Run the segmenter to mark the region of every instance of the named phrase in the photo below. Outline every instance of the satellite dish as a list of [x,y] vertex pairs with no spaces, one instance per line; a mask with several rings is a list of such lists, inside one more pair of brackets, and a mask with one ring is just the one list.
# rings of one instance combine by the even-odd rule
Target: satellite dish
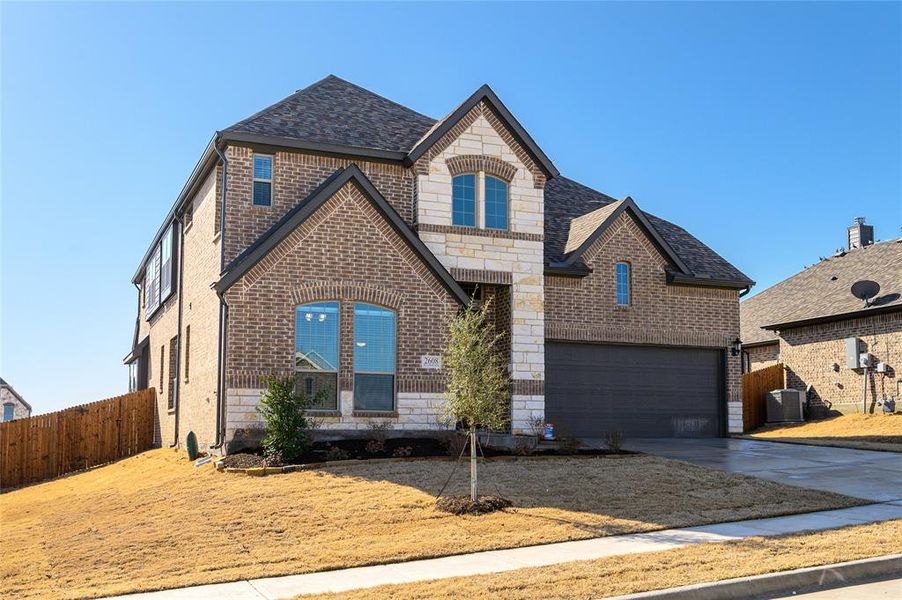
[[876,282],[868,280],[862,280],[855,283],[851,286],[851,292],[853,296],[864,301],[866,307],[869,306],[870,300],[877,296],[880,290],[880,285]]

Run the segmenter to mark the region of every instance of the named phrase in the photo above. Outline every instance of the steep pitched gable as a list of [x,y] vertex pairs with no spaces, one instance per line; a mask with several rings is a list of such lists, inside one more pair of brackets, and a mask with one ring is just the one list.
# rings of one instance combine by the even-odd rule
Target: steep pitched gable
[[604,206],[589,213],[576,218],[571,222],[570,233],[565,249],[565,258],[559,265],[564,268],[571,268],[577,265],[584,252],[588,249],[621,214],[628,213],[636,222],[665,258],[682,274],[691,275],[688,267],[658,232],[631,198],[627,197],[623,200]]
[[261,261],[283,240],[310,217],[328,200],[348,183],[355,183],[366,197],[448,291],[463,305],[469,303],[469,297],[434,255],[409,227],[357,166],[353,164],[348,167],[337,171],[327,179],[305,199],[283,217],[256,241],[232,261],[225,269],[220,279],[214,287],[219,294],[225,292]]
[[437,144],[481,104],[487,107],[511,135],[511,141],[525,152],[548,179],[555,177],[560,174],[551,161],[488,85],[484,84],[452,112],[444,118],[435,123],[410,150],[404,164],[413,165]]

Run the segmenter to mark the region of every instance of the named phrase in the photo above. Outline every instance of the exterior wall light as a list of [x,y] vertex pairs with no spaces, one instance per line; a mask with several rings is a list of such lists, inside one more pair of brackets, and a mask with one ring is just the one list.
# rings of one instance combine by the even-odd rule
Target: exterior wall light
[[741,353],[742,344],[741,339],[737,337],[732,343],[731,348],[731,356],[737,356]]

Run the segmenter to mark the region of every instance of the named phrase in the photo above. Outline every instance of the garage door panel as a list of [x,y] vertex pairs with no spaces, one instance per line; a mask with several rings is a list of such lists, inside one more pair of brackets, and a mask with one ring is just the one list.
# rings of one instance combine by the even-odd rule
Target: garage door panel
[[722,379],[720,352],[715,350],[569,343],[547,343],[546,348],[546,420],[554,424],[559,431],[578,436],[600,436],[609,431],[621,431],[626,437],[712,437],[722,434]]

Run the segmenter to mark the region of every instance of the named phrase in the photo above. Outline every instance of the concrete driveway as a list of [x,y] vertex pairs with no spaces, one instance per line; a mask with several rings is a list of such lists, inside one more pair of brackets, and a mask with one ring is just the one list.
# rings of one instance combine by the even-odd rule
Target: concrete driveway
[[838,493],[879,502],[902,501],[902,454],[736,439],[721,438],[717,439],[628,439],[624,441],[624,448],[714,468],[775,481],[786,484]]

